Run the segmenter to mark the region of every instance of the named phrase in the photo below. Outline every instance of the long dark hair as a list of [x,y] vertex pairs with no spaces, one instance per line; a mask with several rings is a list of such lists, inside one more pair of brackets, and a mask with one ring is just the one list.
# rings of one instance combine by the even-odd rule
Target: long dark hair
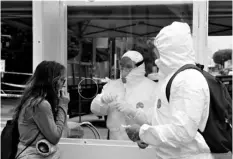
[[30,103],[26,105],[33,107],[33,111],[35,106],[39,105],[43,100],[47,100],[50,104],[54,115],[56,114],[56,110],[58,103],[58,96],[57,83],[58,81],[64,73],[66,69],[65,70],[65,66],[61,65],[61,64],[54,61],[42,61],[37,67],[34,73],[27,83],[26,87],[20,101],[19,105],[16,107],[13,119],[17,120],[19,116],[20,111],[21,111],[25,104],[25,102],[29,101]]

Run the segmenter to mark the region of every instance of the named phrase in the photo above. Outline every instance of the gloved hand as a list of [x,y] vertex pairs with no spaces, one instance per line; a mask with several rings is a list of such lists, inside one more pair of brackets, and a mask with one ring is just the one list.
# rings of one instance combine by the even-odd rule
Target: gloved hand
[[131,141],[132,140],[134,142],[136,142],[141,141],[139,136],[140,126],[136,124],[132,125],[130,125],[126,127],[125,126],[125,130],[127,134]]
[[133,107],[126,102],[121,100],[122,101],[117,101],[115,105],[116,109],[119,111],[132,118],[134,118],[136,114],[136,108],[131,108]]
[[106,93],[108,94],[103,94],[101,98],[101,102],[105,104],[108,104],[114,101],[115,99],[116,101],[117,95],[113,95],[110,93]]
[[82,138],[84,135],[84,129],[79,125],[78,125],[74,128],[70,129],[70,132],[68,138]]
[[159,79],[158,74],[159,73],[151,73],[150,75],[149,73],[147,77],[152,80],[158,80]]

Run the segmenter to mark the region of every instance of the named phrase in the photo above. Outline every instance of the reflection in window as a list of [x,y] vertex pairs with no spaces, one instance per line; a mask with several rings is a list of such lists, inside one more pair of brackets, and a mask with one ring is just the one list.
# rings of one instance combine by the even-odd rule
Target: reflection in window
[[228,1],[209,1],[209,7],[208,36],[208,69],[209,73],[210,73],[215,76],[223,82],[228,89],[229,92],[232,97],[232,2]]
[[[120,57],[128,50],[136,50],[143,54],[146,65],[146,72],[148,74],[156,70],[154,63],[156,56],[153,52],[153,46],[147,43],[156,36],[163,27],[169,25],[175,21],[187,22],[192,30],[193,12],[193,4],[163,5],[154,5],[106,6],[68,6],[68,86],[71,97],[71,101],[69,105],[69,112],[70,116],[82,115],[91,113],[90,110],[90,106],[92,99],[85,99],[78,95],[78,91],[80,88],[85,91],[89,91],[90,94],[96,91],[95,82],[97,82],[98,84],[98,92],[100,93],[104,84],[110,79],[114,79],[119,78],[120,74],[118,65]],[[84,80],[87,82],[82,82],[81,87],[77,87],[81,80],[86,78],[96,80],[94,82],[90,80]]]
[[[188,23],[192,29],[192,4],[179,5],[159,5],[131,6],[70,6],[68,8],[68,60],[70,71],[69,84],[75,85],[79,79],[77,76],[84,77],[96,77],[101,79],[106,77],[111,78],[118,78],[119,76],[116,70],[117,68],[117,61],[126,50],[135,49],[147,55],[148,59],[153,56],[149,48],[145,42],[152,37],[155,37],[161,29],[175,21],[182,21]],[[78,71],[79,60],[82,68]],[[111,70],[113,70],[113,74]]]
[[16,95],[17,97],[21,95],[24,85],[31,75],[33,67],[32,64],[32,58],[33,52],[32,45],[33,47],[32,40],[32,1],[2,1],[1,4],[1,60],[3,60],[5,64],[5,70],[0,70],[5,73],[1,73],[1,97],[8,97],[7,95]]

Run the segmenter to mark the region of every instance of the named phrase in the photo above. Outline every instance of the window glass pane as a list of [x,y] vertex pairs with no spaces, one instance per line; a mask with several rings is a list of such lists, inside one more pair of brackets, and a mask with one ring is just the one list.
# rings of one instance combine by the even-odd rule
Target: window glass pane
[[[32,58],[33,52],[32,45],[33,47],[32,40],[32,1],[2,1],[1,4],[1,67],[4,68],[1,72],[1,95],[4,99],[1,101],[9,100],[10,95],[16,95],[18,98],[22,93],[24,85],[31,75],[33,67],[32,64]],[[12,105],[18,104],[11,101]]]
[[[193,7],[192,3],[180,4],[165,3],[161,2],[155,5],[155,2],[148,4],[149,2],[143,4],[137,5],[132,2],[132,4],[122,5],[119,1],[118,5],[112,5],[104,4],[104,2],[94,5],[97,2],[93,2],[89,5],[85,2],[79,4],[79,5],[68,6],[68,87],[75,95],[71,97],[70,112],[71,116],[75,116],[79,114],[90,114],[90,104],[93,98],[85,100],[77,94],[79,88],[82,88],[83,93],[88,90],[93,95],[96,91],[95,82],[98,83],[98,92],[101,92],[102,87],[106,82],[106,78],[114,79],[119,78],[120,74],[119,67],[119,60],[126,51],[132,49],[136,50],[143,54],[145,59],[147,73],[151,73],[152,71],[156,71],[154,63],[156,56],[153,52],[153,48],[148,44],[148,40],[156,36],[162,28],[170,24],[175,21],[180,21],[188,23],[192,30],[193,12]],[[88,78],[85,82],[81,82],[81,87],[77,87],[81,80]],[[88,79],[93,79],[93,81]]]
[[209,1],[209,19],[208,26],[209,24],[208,37],[208,60],[209,64],[208,69],[209,73],[210,73],[218,78],[225,84],[228,89],[232,97],[232,2],[230,1]]

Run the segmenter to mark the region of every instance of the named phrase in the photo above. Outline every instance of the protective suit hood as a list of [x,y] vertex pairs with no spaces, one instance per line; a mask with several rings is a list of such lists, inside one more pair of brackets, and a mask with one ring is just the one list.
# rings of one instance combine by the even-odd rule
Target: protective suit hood
[[[126,85],[131,86],[136,85],[144,79],[146,71],[145,73],[145,65],[143,62],[141,65],[131,70],[131,71],[126,77]],[[137,63],[143,61],[143,57],[140,53],[136,51],[130,51],[132,50],[128,51],[121,57],[127,57],[131,59],[133,61]]]
[[177,70],[181,67],[186,64],[195,64],[195,51],[194,51],[190,28],[188,24],[180,22],[173,22],[172,24],[163,28],[156,37],[154,41],[154,44],[157,48],[159,52],[160,56],[160,58],[155,61],[156,65],[158,66],[160,71],[159,72],[161,75],[166,76],[172,72],[176,71]]

